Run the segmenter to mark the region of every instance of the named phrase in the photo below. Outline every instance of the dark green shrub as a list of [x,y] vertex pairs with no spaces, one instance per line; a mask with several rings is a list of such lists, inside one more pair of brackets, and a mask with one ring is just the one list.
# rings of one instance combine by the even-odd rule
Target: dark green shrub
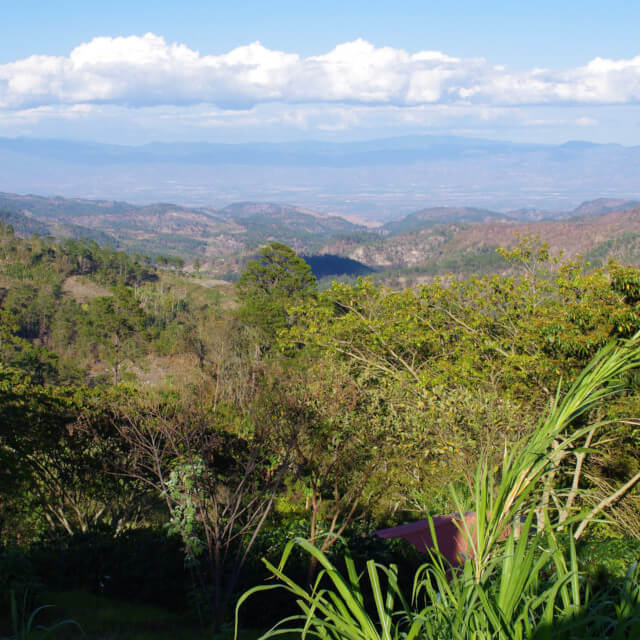
[[140,529],[124,531],[115,537],[108,531],[94,531],[42,542],[32,549],[31,561],[35,571],[47,588],[56,589],[81,589],[135,602],[148,602],[170,607],[185,607],[188,576],[184,568],[184,557],[180,541],[174,537],[169,537],[162,531]]

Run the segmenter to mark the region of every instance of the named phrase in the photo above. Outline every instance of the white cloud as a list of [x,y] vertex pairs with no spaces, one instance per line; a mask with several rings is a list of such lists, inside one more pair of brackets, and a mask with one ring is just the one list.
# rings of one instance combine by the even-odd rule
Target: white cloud
[[378,48],[361,39],[339,45],[324,55],[302,58],[298,55],[269,49],[257,42],[217,56],[203,55],[182,43],[169,44],[161,37],[150,33],[143,36],[100,37],[76,47],[68,57],[34,56],[0,66],[0,109],[17,110],[57,105],[92,104],[110,104],[134,107],[210,104],[229,109],[245,109],[261,103],[278,102],[287,104],[326,103],[399,106],[472,104],[490,107],[541,104],[624,104],[640,102],[640,56],[627,60],[594,59],[582,67],[565,70],[535,69],[513,72],[500,65],[490,65],[482,58],[459,59],[437,51],[410,52],[389,47]]

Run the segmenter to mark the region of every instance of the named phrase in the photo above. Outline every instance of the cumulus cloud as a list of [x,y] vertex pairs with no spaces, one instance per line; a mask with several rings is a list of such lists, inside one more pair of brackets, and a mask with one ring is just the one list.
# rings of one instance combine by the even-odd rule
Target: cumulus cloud
[[221,55],[203,55],[182,43],[169,44],[161,37],[150,33],[143,36],[115,37],[98,37],[75,48],[68,57],[34,56],[0,66],[0,108],[15,110],[57,105],[92,104],[111,104],[132,107],[209,104],[228,109],[244,109],[263,103],[331,103],[398,106],[475,104],[495,107],[540,104],[624,104],[640,102],[640,56],[627,60],[594,59],[584,66],[567,70],[537,69],[511,72],[503,66],[493,66],[481,58],[456,58],[437,51],[410,52],[389,47],[378,48],[361,39],[339,45],[326,54],[304,58],[296,54],[268,49],[258,42],[240,47]]

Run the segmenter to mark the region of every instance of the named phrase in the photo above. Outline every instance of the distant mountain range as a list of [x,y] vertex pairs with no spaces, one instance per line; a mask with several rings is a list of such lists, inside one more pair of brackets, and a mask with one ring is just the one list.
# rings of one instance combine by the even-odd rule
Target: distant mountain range
[[317,213],[300,207],[262,203],[236,203],[218,210],[211,208],[188,208],[173,204],[162,203],[140,206],[118,201],[54,198],[31,195],[0,193],[0,218],[23,233],[46,233],[62,237],[86,237],[101,242],[109,242],[125,250],[157,254],[175,254],[190,258],[200,255],[217,262],[235,254],[241,255],[271,240],[285,242],[300,251],[312,251],[332,236],[365,231],[366,227],[352,223],[340,217]]
[[211,144],[207,143],[153,143],[135,147],[82,142],[20,138],[0,138],[0,190],[15,191],[108,200],[121,199],[139,204],[157,201],[177,202],[184,206],[223,208],[226,203],[237,201],[270,202],[297,202],[301,208],[383,222],[414,212],[429,203],[438,206],[474,207],[502,212],[528,210],[534,218],[537,210],[571,210],[580,202],[601,197],[640,198],[640,147],[574,142],[559,145],[519,143],[448,136],[411,136],[378,140],[336,143],[324,142]]
[[550,211],[541,209],[527,208],[500,213],[495,211],[470,207],[436,207],[423,209],[383,225],[380,230],[386,234],[393,235],[418,231],[435,225],[486,222],[497,222],[510,223],[526,221],[557,220],[603,215],[603,214],[631,209],[640,205],[640,200],[633,200],[606,198],[602,198],[587,202],[584,202],[574,209],[566,211]]
[[377,238],[369,237],[367,241],[348,240],[337,238],[324,248],[379,269],[405,272],[406,280],[396,280],[400,285],[419,282],[421,277],[450,272],[456,273],[487,272],[505,267],[494,250],[500,246],[511,247],[518,243],[518,237],[532,236],[548,244],[552,254],[569,259],[581,258],[593,266],[600,266],[613,259],[623,264],[640,266],[640,201],[599,199],[583,203],[574,209],[551,216],[545,211],[513,211],[508,215],[472,208],[427,209],[412,214],[397,222],[388,223],[379,229]]
[[180,255],[188,260],[199,259],[212,274],[225,276],[236,273],[259,246],[274,240],[286,243],[305,256],[318,274],[344,273],[365,274],[380,270],[422,270],[429,273],[445,270],[468,270],[491,266],[495,247],[514,245],[516,234],[538,236],[556,251],[563,250],[569,258],[583,253],[597,263],[614,256],[632,263],[640,259],[640,201],[606,198],[585,202],[573,209],[555,213],[540,209],[522,209],[503,213],[475,207],[443,207],[425,208],[373,229],[349,221],[341,217],[319,213],[303,207],[257,202],[234,203],[223,208],[192,208],[166,203],[139,206],[121,201],[74,199],[0,193],[0,220],[26,235],[34,233],[76,238],[86,237],[133,252]]

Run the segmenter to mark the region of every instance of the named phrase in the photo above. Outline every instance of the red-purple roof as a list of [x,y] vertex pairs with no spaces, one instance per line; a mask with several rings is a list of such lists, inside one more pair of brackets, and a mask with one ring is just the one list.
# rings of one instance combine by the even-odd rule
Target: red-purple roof
[[[432,518],[439,550],[452,565],[458,565],[463,563],[468,554],[468,542],[464,533],[459,527],[464,529],[459,514],[455,513]],[[375,531],[374,534],[382,538],[403,538],[412,544],[420,553],[425,553],[427,549],[434,549],[435,545],[432,539],[429,520],[426,519],[407,524]],[[464,515],[467,525],[471,531],[475,521],[475,512],[469,512]]]

